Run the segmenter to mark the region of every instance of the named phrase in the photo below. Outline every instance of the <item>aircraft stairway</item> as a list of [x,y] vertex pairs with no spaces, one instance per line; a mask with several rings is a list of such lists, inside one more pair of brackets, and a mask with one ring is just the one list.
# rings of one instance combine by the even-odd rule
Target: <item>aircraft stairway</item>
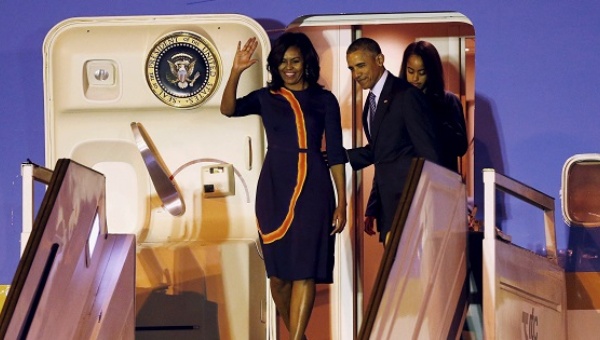
[[[359,339],[537,339],[545,338],[566,339],[567,321],[566,291],[564,270],[557,263],[554,223],[554,200],[545,194],[490,169],[483,171],[485,192],[483,231],[468,231],[466,199],[464,185],[458,175],[427,161],[415,160],[393,224],[392,233],[385,250],[374,290],[359,332]],[[510,237],[496,228],[496,197],[500,192],[510,195],[543,211],[546,254],[540,255],[510,242]]]
[[59,159],[54,171],[27,165],[36,178],[41,178],[48,187],[18,266],[0,316],[0,339],[133,339],[135,319],[135,234],[109,234],[106,227],[105,190],[105,176],[70,159]]
[[[554,224],[554,202],[551,197],[489,169],[484,170],[485,201],[484,232],[468,232],[466,190],[459,175],[422,159],[415,159],[407,185],[394,220],[394,224],[377,277],[377,281],[361,326],[357,339],[510,339],[567,338],[567,316],[565,274],[557,262]],[[147,328],[142,311],[135,311],[133,301],[142,298],[149,304],[174,305],[166,291],[136,292],[135,236],[125,234],[115,235],[107,233],[105,216],[104,175],[68,159],[61,159],[57,164],[39,212],[0,319],[0,331],[9,338],[25,338],[43,331],[45,337],[55,333],[59,338],[97,337],[104,334],[121,338],[131,338],[137,322],[139,336],[157,326],[150,313]],[[511,243],[509,238],[495,228],[498,191],[515,197],[540,209],[544,214],[545,255],[540,255]],[[141,272],[152,272],[153,259],[171,259],[176,266],[179,258],[212,258],[221,251],[208,245],[181,244],[172,249],[144,249],[136,256]],[[211,301],[205,300],[194,307],[203,306],[204,320],[215,320],[217,311]],[[191,320],[180,319],[178,325],[195,326],[195,333],[215,334],[215,330]],[[190,303],[206,297],[205,293],[194,296],[183,296],[175,305],[184,306],[187,298]],[[252,252],[251,245],[241,245],[232,253]],[[194,277],[181,277],[181,283],[199,281]],[[148,276],[147,281],[156,283],[157,278]],[[193,267],[180,272],[198,272]],[[162,329],[176,332],[184,329]],[[248,278],[251,283],[260,280]]]
[[466,280],[467,274],[467,215],[465,187],[459,175],[433,163],[418,159],[414,159],[411,172],[395,217],[390,237],[386,246],[374,289],[358,337],[360,339],[437,339],[456,338],[451,334],[459,334],[466,310],[467,292]]

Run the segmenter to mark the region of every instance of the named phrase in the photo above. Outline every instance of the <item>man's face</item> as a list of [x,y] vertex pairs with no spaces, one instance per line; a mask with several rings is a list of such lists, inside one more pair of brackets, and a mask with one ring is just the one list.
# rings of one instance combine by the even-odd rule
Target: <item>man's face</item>
[[381,54],[376,54],[363,50],[358,50],[347,54],[347,61],[348,67],[352,74],[352,77],[364,90],[373,88],[384,72],[383,62],[385,57]]

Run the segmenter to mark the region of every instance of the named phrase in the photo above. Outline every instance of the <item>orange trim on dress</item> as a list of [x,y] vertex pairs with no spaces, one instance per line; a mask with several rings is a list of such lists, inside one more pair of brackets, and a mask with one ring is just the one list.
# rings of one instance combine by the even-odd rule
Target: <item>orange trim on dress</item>
[[[307,154],[303,152],[298,152],[297,181],[288,207],[288,211],[281,225],[275,230],[269,233],[263,233],[258,224],[258,230],[262,238],[264,244],[268,244],[283,238],[289,229],[294,219],[294,209],[305,182],[307,171]],[[270,91],[274,94],[280,94],[289,102],[294,113],[297,131],[298,143],[300,149],[307,149],[307,137],[306,130],[302,108],[292,92],[282,87],[279,91]]]

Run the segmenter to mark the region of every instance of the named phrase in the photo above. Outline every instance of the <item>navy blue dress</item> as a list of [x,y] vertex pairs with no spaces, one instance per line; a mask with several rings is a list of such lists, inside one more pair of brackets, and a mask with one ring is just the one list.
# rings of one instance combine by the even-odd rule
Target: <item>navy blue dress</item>
[[[347,161],[345,151],[342,145],[342,137],[339,105],[334,95],[321,87],[316,86],[302,91],[291,91],[284,88],[274,91],[264,88],[255,91],[237,100],[234,116],[257,114],[261,116],[267,137],[268,148],[258,182],[255,210],[267,274],[285,280],[314,279],[316,283],[332,283],[335,235],[330,237],[335,206],[335,195],[328,165],[342,164]],[[321,152],[321,145],[326,142],[327,163]]]

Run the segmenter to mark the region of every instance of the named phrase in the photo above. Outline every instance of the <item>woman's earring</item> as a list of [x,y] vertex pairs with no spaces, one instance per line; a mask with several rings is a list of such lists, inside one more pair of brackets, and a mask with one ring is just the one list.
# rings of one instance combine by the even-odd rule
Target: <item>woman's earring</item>
[[305,76],[309,76],[309,69],[307,68],[305,68],[305,73],[304,71],[305,75]]

